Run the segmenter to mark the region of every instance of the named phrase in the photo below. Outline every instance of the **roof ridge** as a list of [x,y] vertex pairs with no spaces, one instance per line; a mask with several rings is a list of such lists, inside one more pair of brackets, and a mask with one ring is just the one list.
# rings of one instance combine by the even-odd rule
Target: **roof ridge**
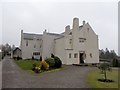
[[40,34],[30,33],[22,33],[24,34],[35,35],[42,35],[44,34]]

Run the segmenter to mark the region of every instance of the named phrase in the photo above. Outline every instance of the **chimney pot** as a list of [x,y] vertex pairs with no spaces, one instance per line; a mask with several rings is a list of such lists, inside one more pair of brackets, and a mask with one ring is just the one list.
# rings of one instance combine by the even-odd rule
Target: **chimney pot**
[[83,25],[85,25],[85,19],[83,22]]

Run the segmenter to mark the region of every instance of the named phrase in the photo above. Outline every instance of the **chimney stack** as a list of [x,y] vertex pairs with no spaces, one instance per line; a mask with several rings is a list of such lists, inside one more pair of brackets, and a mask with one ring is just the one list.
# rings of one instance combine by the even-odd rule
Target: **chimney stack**
[[79,28],[79,19],[78,18],[74,18],[73,21],[73,30],[78,30]]
[[47,32],[46,28],[43,32],[43,34],[46,34]]
[[85,25],[85,19],[83,22],[83,25]]
[[69,34],[70,32],[70,25],[67,25],[65,28],[65,34]]
[[68,25],[65,27],[65,31],[70,30],[70,25]]
[[23,32],[23,30],[21,30],[21,35]]

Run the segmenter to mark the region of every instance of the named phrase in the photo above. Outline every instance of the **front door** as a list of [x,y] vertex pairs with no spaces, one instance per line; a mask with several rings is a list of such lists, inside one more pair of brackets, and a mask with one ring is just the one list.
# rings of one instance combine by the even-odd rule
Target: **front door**
[[80,64],[83,64],[84,62],[84,52],[80,52],[79,55]]

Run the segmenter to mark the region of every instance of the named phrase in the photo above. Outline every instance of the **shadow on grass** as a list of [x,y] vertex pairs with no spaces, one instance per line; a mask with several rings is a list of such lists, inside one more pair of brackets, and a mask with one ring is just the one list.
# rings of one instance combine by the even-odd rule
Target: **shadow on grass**
[[114,82],[114,80],[106,79],[98,79],[98,81],[102,82],[109,83],[112,82],[110,83]]

